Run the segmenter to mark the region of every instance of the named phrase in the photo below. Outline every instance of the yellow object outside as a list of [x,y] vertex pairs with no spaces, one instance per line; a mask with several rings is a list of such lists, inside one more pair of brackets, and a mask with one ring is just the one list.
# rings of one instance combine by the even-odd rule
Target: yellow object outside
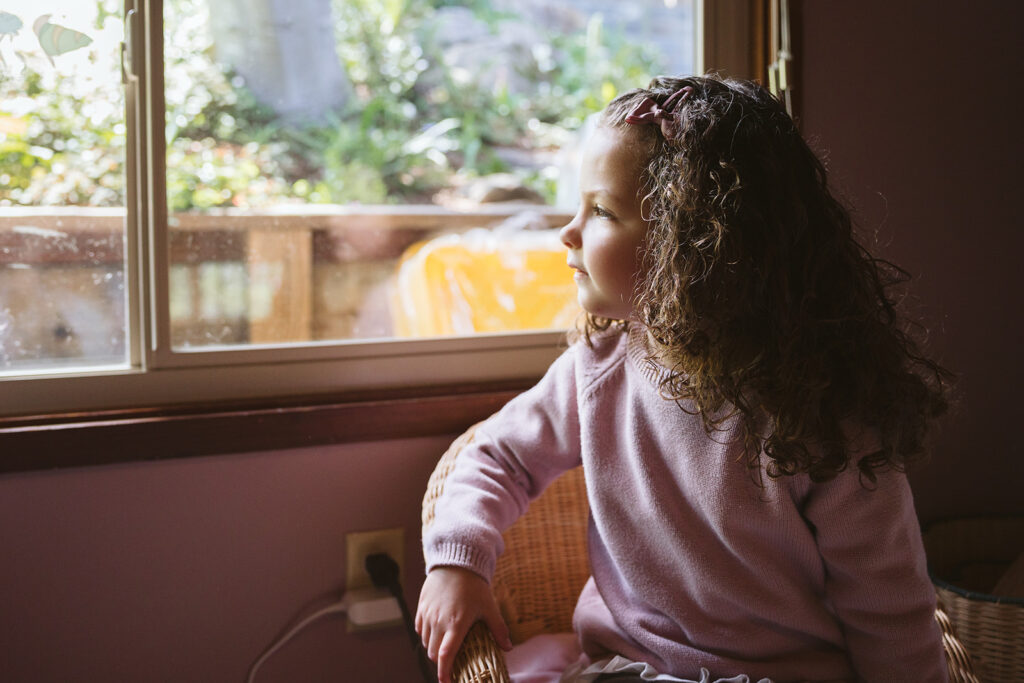
[[429,337],[523,330],[564,329],[572,325],[579,312],[572,272],[566,263],[566,248],[560,243],[555,230],[505,231],[475,229],[465,233],[445,235],[415,244],[408,248],[399,263],[392,304],[395,335],[402,337]]

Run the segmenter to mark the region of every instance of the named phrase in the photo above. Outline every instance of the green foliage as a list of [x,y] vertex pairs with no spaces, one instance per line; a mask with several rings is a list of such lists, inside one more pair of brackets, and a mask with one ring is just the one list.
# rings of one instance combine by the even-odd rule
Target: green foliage
[[7,64],[0,71],[0,205],[73,205],[114,206],[123,204],[124,182],[125,129],[120,84],[98,79],[87,73],[66,73],[50,66],[41,52],[21,55],[23,62]]
[[275,203],[288,197],[290,184],[287,171],[291,154],[287,144],[278,140],[279,129],[274,111],[256,101],[248,90],[235,84],[240,82],[215,62],[213,40],[209,30],[208,3],[203,0],[172,0],[165,3],[165,81],[168,206],[173,211],[235,206],[250,207]]
[[542,89],[534,99],[534,106],[543,120],[569,128],[577,127],[588,114],[599,110],[619,93],[629,88],[645,86],[653,74],[659,72],[657,55],[647,45],[630,43],[622,33],[607,30],[598,14],[590,19],[584,32],[553,36],[551,43],[555,52],[562,53],[556,77],[544,80],[550,87]]
[[[605,30],[598,17],[581,33],[545,35],[539,27],[527,57],[517,60],[512,78],[530,84],[529,93],[501,79],[469,78],[451,65],[436,21],[442,8],[463,7],[496,38],[519,19],[510,13],[495,11],[486,0],[332,0],[337,53],[353,89],[347,106],[317,124],[292,124],[255,99],[236,74],[216,62],[207,0],[165,0],[167,186],[172,211],[228,206],[249,207],[286,202],[342,203],[427,202],[457,174],[462,178],[512,170],[545,196],[554,196],[555,177],[548,171],[511,168],[502,158],[504,148],[543,149],[551,146],[622,89],[643,84],[656,69],[654,55]],[[119,75],[113,61],[106,80],[86,79],[79,73],[66,73],[38,58],[28,59],[22,77],[14,77],[0,64],[0,204],[74,204],[106,206],[123,204],[125,135]],[[103,0],[96,5],[95,30],[120,20],[118,0]],[[90,60],[113,59],[97,53],[93,45]]]

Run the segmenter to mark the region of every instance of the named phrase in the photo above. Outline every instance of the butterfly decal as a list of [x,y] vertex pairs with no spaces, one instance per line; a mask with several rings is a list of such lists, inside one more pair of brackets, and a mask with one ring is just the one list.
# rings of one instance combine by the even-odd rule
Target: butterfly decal
[[60,55],[87,46],[92,42],[92,38],[81,32],[50,22],[51,14],[46,14],[37,18],[33,25],[33,29],[37,35],[40,45],[53,65],[53,56]]
[[[0,11],[0,44],[5,39],[13,44],[13,38],[23,26],[23,23],[19,17],[8,12]],[[0,54],[0,64],[6,65],[2,54]]]
[[[87,46],[94,41],[86,34],[51,21],[52,15],[46,14],[38,17],[33,24],[33,28],[40,46],[52,65],[54,64],[53,57]],[[15,37],[23,27],[24,23],[17,15],[4,11],[0,11],[0,46],[5,39],[13,46]],[[0,65],[6,65],[2,54],[0,54]]]

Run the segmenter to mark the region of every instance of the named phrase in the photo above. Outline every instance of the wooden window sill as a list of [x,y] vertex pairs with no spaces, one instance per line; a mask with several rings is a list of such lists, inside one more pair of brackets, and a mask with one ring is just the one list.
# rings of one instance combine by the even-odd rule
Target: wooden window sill
[[519,381],[476,385],[462,385],[401,391],[386,391],[337,396],[327,400],[292,400],[267,403],[152,408],[34,416],[0,419],[0,473],[7,473],[248,452],[459,433],[470,425],[490,415],[532,383]]

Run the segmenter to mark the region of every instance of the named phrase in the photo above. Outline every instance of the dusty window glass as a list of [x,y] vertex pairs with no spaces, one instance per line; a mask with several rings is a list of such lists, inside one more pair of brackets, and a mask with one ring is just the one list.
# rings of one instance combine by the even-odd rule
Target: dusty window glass
[[176,348],[350,339],[439,336],[566,327],[576,315],[575,288],[554,228],[574,210],[575,154],[586,118],[622,90],[643,85],[656,73],[691,73],[694,65],[694,11],[689,0],[463,0],[165,0],[164,35],[172,341]]
[[124,160],[126,135],[119,47],[124,35],[120,3],[73,0],[8,0],[0,4],[0,373],[92,366],[122,365],[127,362],[125,289]]

